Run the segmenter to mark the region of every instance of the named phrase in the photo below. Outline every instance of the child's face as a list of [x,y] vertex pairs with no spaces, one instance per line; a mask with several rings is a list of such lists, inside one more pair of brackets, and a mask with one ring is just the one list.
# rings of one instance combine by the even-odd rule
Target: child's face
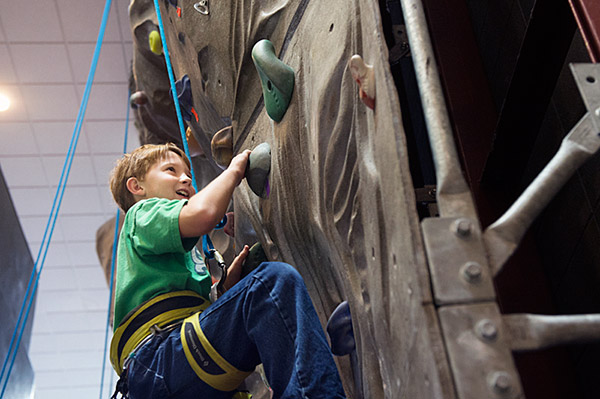
[[138,183],[144,190],[143,198],[149,198],[184,199],[189,198],[196,193],[191,183],[190,170],[182,159],[175,153],[169,152],[166,157],[159,160],[150,168],[142,180]]

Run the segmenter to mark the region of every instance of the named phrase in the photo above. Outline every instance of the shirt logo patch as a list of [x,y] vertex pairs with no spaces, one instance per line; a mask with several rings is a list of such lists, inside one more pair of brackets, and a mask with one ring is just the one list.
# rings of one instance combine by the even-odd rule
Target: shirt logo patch
[[201,275],[207,274],[208,273],[206,265],[203,258],[202,253],[198,250],[197,246],[196,248],[195,246],[191,252],[191,257],[193,262],[195,266],[194,268],[197,273]]

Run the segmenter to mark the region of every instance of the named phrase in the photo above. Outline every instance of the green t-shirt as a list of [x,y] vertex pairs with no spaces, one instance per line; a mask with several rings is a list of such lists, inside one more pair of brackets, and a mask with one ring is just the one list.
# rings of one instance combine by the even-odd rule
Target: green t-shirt
[[114,316],[114,328],[116,329],[127,314],[140,305],[158,295],[175,291],[190,290],[197,292],[205,298],[209,298],[211,278],[201,255],[195,246],[198,238],[182,238],[179,231],[179,215],[183,206],[187,204],[187,200],[171,200],[155,198],[140,201],[130,208],[126,215],[118,243],[117,270]]

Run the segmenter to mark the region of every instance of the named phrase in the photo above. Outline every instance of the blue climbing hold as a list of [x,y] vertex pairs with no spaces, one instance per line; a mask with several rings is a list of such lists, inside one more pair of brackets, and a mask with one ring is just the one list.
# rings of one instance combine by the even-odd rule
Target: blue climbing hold
[[195,111],[193,108],[193,100],[191,86],[191,82],[188,75],[184,75],[181,79],[175,82],[175,85],[178,99],[180,106],[183,119],[188,122],[192,119],[192,114],[196,115]]
[[334,310],[327,323],[326,329],[330,339],[332,353],[337,356],[343,356],[349,354],[355,350],[355,341],[350,310],[349,306],[347,301],[344,301]]

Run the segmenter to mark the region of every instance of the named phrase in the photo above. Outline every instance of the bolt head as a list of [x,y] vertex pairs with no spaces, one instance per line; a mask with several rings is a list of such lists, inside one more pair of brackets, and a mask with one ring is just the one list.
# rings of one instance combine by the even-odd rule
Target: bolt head
[[475,283],[481,280],[482,275],[483,271],[483,267],[479,263],[475,262],[466,262],[461,269],[462,274],[466,281],[471,283]]
[[477,323],[475,330],[476,330],[477,335],[487,341],[493,341],[497,338],[498,334],[498,329],[494,322],[488,319],[483,319]]
[[453,227],[456,234],[461,237],[467,237],[471,234],[472,230],[472,224],[469,220],[465,219],[459,219],[454,222],[454,223]]
[[492,390],[496,393],[501,395],[505,395],[511,392],[513,387],[512,378],[508,373],[501,371],[496,371],[491,374],[489,378],[489,383]]

